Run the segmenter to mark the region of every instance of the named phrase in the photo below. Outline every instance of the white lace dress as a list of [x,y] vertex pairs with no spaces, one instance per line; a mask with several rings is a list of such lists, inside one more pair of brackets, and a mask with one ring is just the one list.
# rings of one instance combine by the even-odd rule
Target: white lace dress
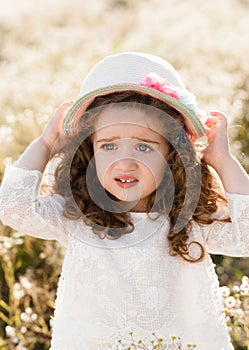
[[249,196],[232,194],[227,194],[229,205],[229,213],[232,218],[232,223],[217,222],[204,227],[194,224],[190,240],[197,240],[202,243],[207,251],[204,260],[198,263],[188,263],[177,257],[173,257],[168,254],[168,246],[166,237],[168,230],[168,221],[162,217],[154,221],[150,220],[145,213],[131,213],[135,226],[135,231],[116,240],[101,240],[87,227],[80,221],[71,221],[62,217],[63,198],[57,195],[39,197],[38,193],[42,174],[37,171],[29,171],[8,165],[0,191],[0,217],[3,223],[32,236],[47,239],[56,239],[67,247],[58,289],[51,350],[105,350],[115,349],[116,340],[129,338],[129,332],[133,331],[134,337],[148,342],[153,332],[166,339],[173,335],[180,336],[184,343],[197,343],[197,350],[232,350],[222,310],[222,303],[218,289],[218,281],[208,252],[238,256],[249,256]]

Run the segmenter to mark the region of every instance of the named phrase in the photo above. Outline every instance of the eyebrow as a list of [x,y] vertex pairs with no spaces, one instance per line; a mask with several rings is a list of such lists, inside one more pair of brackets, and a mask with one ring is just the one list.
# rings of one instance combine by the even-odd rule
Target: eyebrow
[[[116,141],[114,140],[118,140],[121,138],[117,136],[114,136],[110,138],[103,138],[96,141],[98,143],[105,142],[109,143],[108,142]],[[157,145],[161,144],[157,141],[156,141],[149,139],[142,138],[133,136],[133,137],[130,138],[133,139],[134,139],[142,141],[148,143],[157,144]]]

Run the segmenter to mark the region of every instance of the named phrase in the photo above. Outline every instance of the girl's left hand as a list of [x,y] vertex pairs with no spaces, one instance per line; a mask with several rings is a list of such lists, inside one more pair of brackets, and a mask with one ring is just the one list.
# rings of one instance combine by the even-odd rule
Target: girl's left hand
[[205,124],[206,128],[206,134],[208,141],[208,145],[203,151],[203,160],[205,160],[207,164],[211,165],[215,169],[221,165],[224,161],[226,157],[230,155],[229,145],[227,133],[227,117],[223,113],[216,111],[210,111],[210,115],[207,119]]

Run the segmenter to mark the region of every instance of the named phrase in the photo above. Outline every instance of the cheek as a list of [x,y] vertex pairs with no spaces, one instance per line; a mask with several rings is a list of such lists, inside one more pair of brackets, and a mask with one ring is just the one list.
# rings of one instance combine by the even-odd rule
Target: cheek
[[165,159],[161,156],[163,155],[157,155],[145,163],[144,164],[146,168],[146,171],[149,177],[153,178],[153,182],[155,182],[155,186],[157,187],[160,183],[161,182],[164,175],[167,163]]
[[95,156],[95,162],[97,175],[100,182],[103,185],[108,182],[108,179],[110,179],[110,176],[108,176],[108,172],[110,169],[111,164],[110,163],[106,157],[103,157],[103,155],[97,153]]
[[106,168],[102,158],[97,155],[95,155],[95,162],[97,175],[101,183],[103,182],[103,177],[105,176],[103,176],[106,171]]
[[156,186],[159,186],[163,178],[165,172],[166,166],[166,161],[164,160],[165,161],[156,164],[156,169],[157,169],[155,173],[155,176]]

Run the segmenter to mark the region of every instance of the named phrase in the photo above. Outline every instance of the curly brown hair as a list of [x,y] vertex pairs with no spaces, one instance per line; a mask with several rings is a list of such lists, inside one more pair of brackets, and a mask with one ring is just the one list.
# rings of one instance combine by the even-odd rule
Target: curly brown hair
[[[199,242],[193,241],[189,243],[189,238],[193,220],[201,225],[210,224],[214,221],[212,215],[218,208],[219,203],[226,203],[222,187],[218,185],[215,177],[204,160],[201,159],[201,154],[193,143],[187,137],[183,118],[180,113],[160,100],[144,94],[129,92],[119,92],[97,97],[83,115],[78,123],[78,132],[76,136],[68,138],[66,146],[60,151],[60,161],[55,171],[55,180],[53,191],[61,195],[65,198],[64,216],[72,220],[83,219],[86,225],[91,226],[94,233],[101,238],[117,239],[124,234],[132,232],[134,228],[131,217],[121,202],[109,193],[106,193],[111,200],[108,207],[99,201],[104,190],[100,183],[96,172],[94,160],[93,141],[94,125],[98,116],[103,109],[112,105],[129,103],[129,107],[142,109],[147,113],[154,113],[162,122],[162,133],[169,145],[167,163],[170,171],[165,171],[163,179],[156,191],[149,196],[147,203],[146,212],[156,211],[160,215],[164,215],[169,218],[170,228],[168,237],[171,255],[177,255],[190,262],[196,262],[202,260],[204,253],[204,248]],[[201,252],[197,258],[192,257],[189,250],[190,244],[196,244]],[[91,180],[86,178],[90,172]],[[98,204],[96,204],[96,198],[98,198]]]

